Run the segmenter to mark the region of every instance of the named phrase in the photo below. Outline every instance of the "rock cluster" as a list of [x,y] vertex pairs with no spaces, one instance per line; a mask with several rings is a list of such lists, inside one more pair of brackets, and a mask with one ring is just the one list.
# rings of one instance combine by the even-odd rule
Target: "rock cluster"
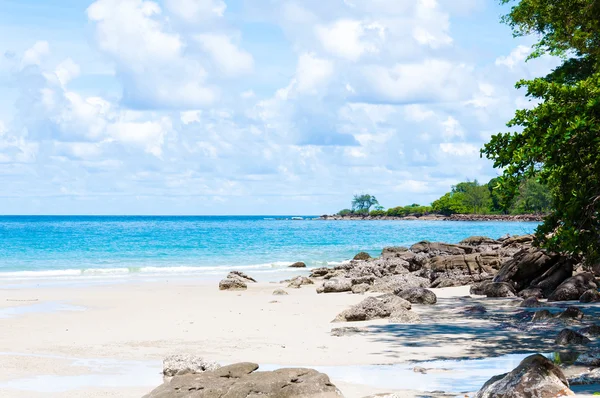
[[327,375],[312,369],[280,369],[269,372],[255,372],[260,367],[254,363],[238,363],[210,371],[173,377],[148,394],[143,398],[169,398],[173,397],[190,398],[243,398],[260,396],[266,398],[312,398],[316,397],[327,398],[335,398],[342,397],[341,392],[332,384]]
[[226,278],[220,281],[219,286],[219,290],[247,290],[247,283],[256,283],[256,280],[253,278],[240,271],[233,271],[228,274]]
[[332,322],[350,322],[389,318],[390,322],[401,323],[420,323],[420,317],[415,313],[411,311],[411,303],[408,301],[393,294],[387,294],[377,297],[369,297],[357,304],[339,314]]

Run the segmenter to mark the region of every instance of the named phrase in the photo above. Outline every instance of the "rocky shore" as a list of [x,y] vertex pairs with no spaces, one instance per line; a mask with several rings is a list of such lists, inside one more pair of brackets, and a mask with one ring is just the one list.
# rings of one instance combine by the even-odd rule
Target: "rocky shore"
[[455,214],[450,216],[446,216],[438,214],[428,214],[426,215],[411,215],[402,217],[388,216],[354,215],[323,215],[319,217],[319,220],[335,221],[348,220],[356,221],[359,220],[369,221],[384,220],[410,220],[433,221],[509,221],[532,222],[539,222],[543,220],[544,215],[536,214],[507,215],[462,214]]
[[[366,295],[363,300],[338,314],[331,323],[358,323],[384,319],[392,324],[407,325],[427,324],[433,327],[447,316],[474,318],[500,328],[505,333],[492,337],[479,336],[484,341],[472,342],[483,349],[493,348],[498,341],[511,341],[538,352],[555,352],[553,360],[546,355],[535,354],[527,357],[511,372],[494,377],[481,386],[475,397],[555,397],[576,395],[569,387],[600,383],[600,350],[599,346],[600,326],[592,322],[598,314],[593,304],[600,302],[599,283],[594,273],[584,269],[576,259],[533,247],[533,235],[498,238],[475,236],[456,244],[423,241],[408,247],[384,247],[380,258],[371,258],[367,253],[360,253],[350,262],[333,267],[312,269],[309,277],[300,276],[284,282],[290,288],[315,288],[317,294],[327,297],[331,294]],[[439,301],[435,292],[440,288],[470,286],[470,295],[453,302],[456,307],[448,309],[448,300]],[[368,335],[371,331],[368,327],[335,326],[331,333],[336,336]],[[323,389],[323,397],[342,395],[334,386],[325,393],[324,386],[330,386],[328,376],[320,375],[323,386],[311,386],[309,391]],[[250,277],[237,273],[228,275],[227,280],[250,281]],[[288,397],[280,391],[272,394],[264,392],[264,396]],[[497,312],[507,304],[513,310]],[[442,391],[430,396],[445,396]],[[298,392],[295,396],[313,396],[308,393],[303,395]],[[386,397],[405,396],[391,393]],[[273,294],[288,293],[281,289]],[[299,372],[295,369],[283,372]]]

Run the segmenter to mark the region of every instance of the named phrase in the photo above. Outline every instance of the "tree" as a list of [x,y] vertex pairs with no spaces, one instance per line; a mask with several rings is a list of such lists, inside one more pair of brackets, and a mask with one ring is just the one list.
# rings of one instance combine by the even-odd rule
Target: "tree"
[[[534,108],[518,110],[508,125],[509,129],[518,127],[517,131],[497,134],[482,148],[482,154],[494,161],[494,166],[504,168],[499,184],[505,195],[514,198],[525,180],[534,178],[549,187],[553,208],[536,232],[538,243],[552,250],[585,257],[587,264],[600,260],[600,88],[600,0],[520,0],[504,18],[516,36],[536,34],[539,38],[530,57],[535,58],[546,54],[561,56],[563,63],[547,76],[518,82],[517,88],[526,88],[527,96],[538,103]],[[500,0],[505,4],[514,0]]]
[[432,203],[432,208],[433,212],[439,213],[448,216],[454,214],[463,214],[468,213],[468,210],[464,204],[465,199],[464,197],[464,193],[458,192],[455,193],[449,192],[437,200]]
[[522,183],[520,189],[519,188],[520,193],[513,206],[513,212],[522,214],[523,213],[543,213],[547,212],[551,209],[552,199],[548,188],[534,179],[529,179]]
[[354,195],[352,202],[352,210],[358,213],[368,213],[371,207],[379,204],[377,200],[374,196],[367,194],[362,194],[360,195]]

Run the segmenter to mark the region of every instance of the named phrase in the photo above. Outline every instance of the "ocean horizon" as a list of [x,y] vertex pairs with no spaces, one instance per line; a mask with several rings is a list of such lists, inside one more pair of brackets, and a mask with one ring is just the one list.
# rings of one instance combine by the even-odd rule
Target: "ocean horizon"
[[[385,246],[408,246],[423,240],[457,243],[468,236],[481,235],[497,238],[507,234],[519,235],[533,232],[538,223],[514,222],[463,222],[441,221],[328,221],[314,220],[315,216],[296,215],[226,216],[110,216],[64,216],[58,215],[24,216],[0,216],[0,279],[103,277],[134,275],[216,275],[233,269],[264,273],[281,273],[296,271],[287,267],[295,261],[304,261],[309,268],[335,265],[351,259],[358,251],[365,251],[376,257]],[[303,217],[301,221],[291,217]]]

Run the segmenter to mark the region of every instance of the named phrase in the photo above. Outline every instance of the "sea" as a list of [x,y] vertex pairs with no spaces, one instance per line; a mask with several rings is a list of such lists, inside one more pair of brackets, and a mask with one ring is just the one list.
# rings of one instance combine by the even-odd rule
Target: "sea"
[[385,246],[408,246],[423,240],[457,243],[467,237],[476,235],[498,238],[507,234],[519,235],[533,232],[538,224],[523,222],[462,222],[440,221],[324,221],[312,216],[0,216],[0,280],[16,280],[34,278],[115,278],[149,276],[156,278],[172,276],[199,276],[221,275],[231,270],[240,270],[276,280],[283,273],[295,271],[287,267],[294,262],[303,261],[310,268],[335,265],[351,259],[357,252],[365,251],[377,257]]

